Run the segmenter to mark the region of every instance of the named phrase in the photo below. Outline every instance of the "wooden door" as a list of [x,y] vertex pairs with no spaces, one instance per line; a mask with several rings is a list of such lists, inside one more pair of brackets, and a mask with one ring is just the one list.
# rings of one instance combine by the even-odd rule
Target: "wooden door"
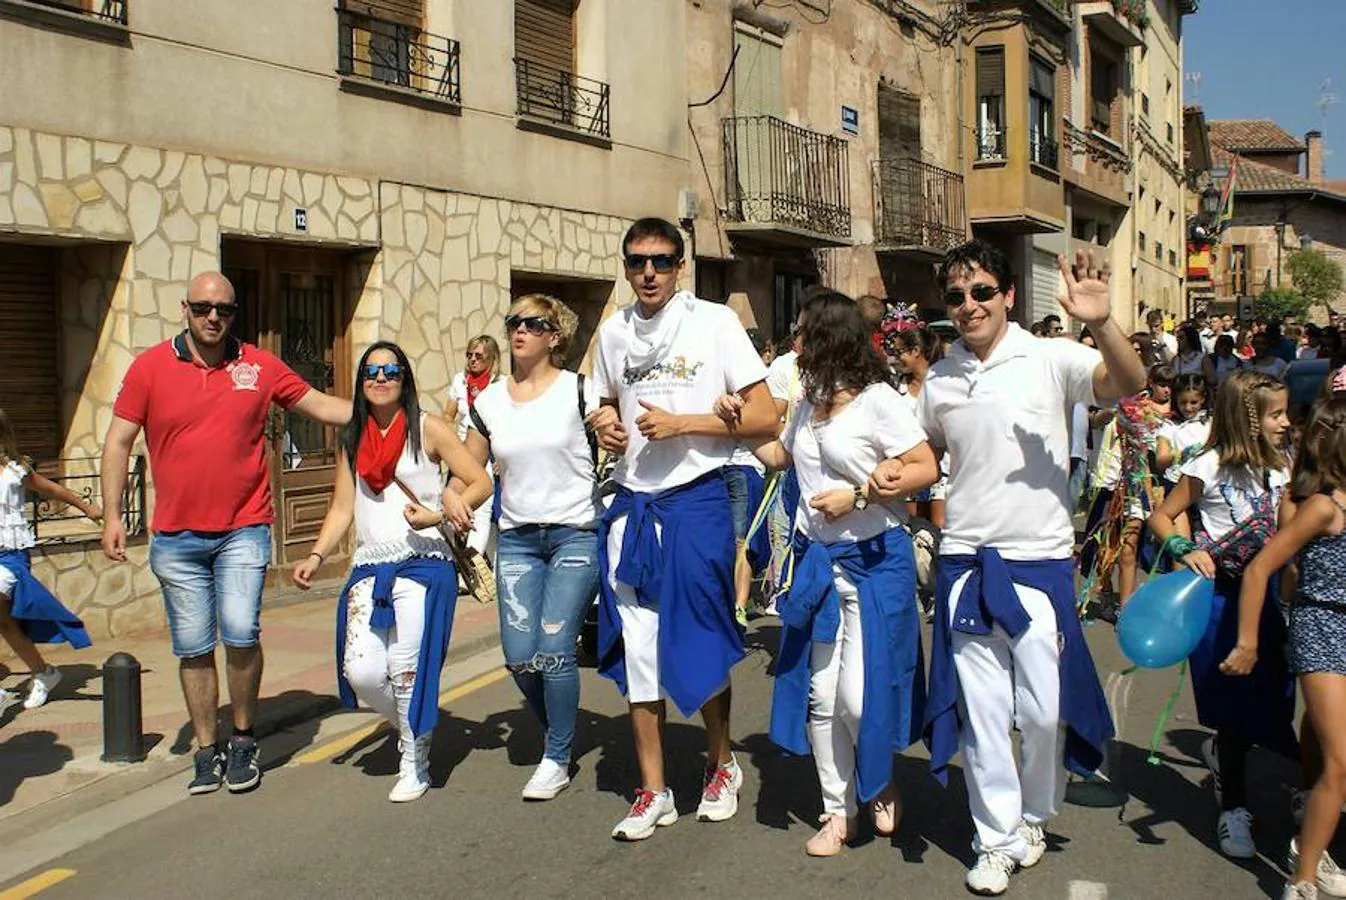
[[[332,251],[288,248],[253,242],[230,242],[224,247],[225,273],[233,281],[242,306],[236,327],[238,336],[276,355],[315,389],[341,396],[350,396],[350,361],[343,279],[344,257]],[[273,571],[282,572],[308,556],[332,497],[336,461],[337,429],[319,425],[304,417],[275,407],[269,417],[267,431],[270,454],[275,521],[273,528]],[[345,568],[349,547],[344,545],[326,561],[321,574],[336,574]]]

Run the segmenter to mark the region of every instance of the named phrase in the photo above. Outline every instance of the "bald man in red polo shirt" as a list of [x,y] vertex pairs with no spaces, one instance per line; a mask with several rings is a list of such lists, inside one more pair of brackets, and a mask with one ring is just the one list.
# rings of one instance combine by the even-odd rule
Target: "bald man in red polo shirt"
[[[343,426],[351,417],[351,402],[316,391],[275,356],[228,334],[238,310],[235,291],[223,274],[208,271],[193,278],[181,307],[188,326],[180,334],[141,353],[130,366],[117,399],[102,458],[101,478],[105,515],[102,548],[110,560],[125,560],[126,535],[121,516],[129,455],[138,434],[144,429],[155,488],[150,564],[162,587],[174,654],[180,659],[180,679],[198,745],[190,794],[205,794],[225,784],[232,793],[250,790],[261,780],[252,728],[263,666],[259,620],[263,582],[271,554],[272,495],[263,431],[272,403],[326,425]],[[218,635],[225,645],[226,668],[234,729],[226,748],[217,743],[218,677],[214,654]]]

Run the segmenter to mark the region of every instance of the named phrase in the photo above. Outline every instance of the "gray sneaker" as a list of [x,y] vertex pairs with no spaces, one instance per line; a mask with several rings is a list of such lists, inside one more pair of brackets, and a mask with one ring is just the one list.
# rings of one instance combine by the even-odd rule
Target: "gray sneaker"
[[257,763],[258,748],[255,739],[250,737],[234,736],[229,740],[225,770],[225,779],[228,790],[233,793],[245,792],[256,787],[261,779],[261,773]]
[[224,764],[224,758],[213,745],[198,750],[194,756],[194,777],[188,787],[189,794],[195,795],[210,793],[216,791],[221,787]]

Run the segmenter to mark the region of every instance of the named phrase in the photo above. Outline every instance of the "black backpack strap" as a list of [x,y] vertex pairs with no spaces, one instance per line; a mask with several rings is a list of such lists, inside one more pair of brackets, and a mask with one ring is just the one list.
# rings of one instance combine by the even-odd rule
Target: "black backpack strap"
[[470,402],[467,406],[467,411],[475,428],[489,444],[490,438],[490,432],[486,425],[473,405]]
[[585,376],[577,373],[577,398],[579,415],[589,449],[592,467],[596,474],[599,469],[599,450],[596,435],[585,423],[586,416],[585,401]]

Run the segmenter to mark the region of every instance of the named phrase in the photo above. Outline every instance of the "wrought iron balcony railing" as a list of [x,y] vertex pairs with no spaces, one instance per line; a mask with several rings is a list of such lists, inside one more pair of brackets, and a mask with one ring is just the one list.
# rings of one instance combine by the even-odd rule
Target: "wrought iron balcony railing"
[[605,139],[610,139],[609,103],[610,89],[607,83],[580,76],[518,56],[515,60],[516,72],[517,110],[519,115],[570,128],[586,134]]
[[723,140],[729,217],[739,222],[769,224],[791,227],[834,238],[848,238],[851,232],[848,171],[848,142],[793,125],[772,116],[764,115],[723,119]]
[[[100,526],[87,520],[78,509],[30,493],[29,516],[39,546],[55,546],[99,539],[101,532]],[[39,465],[39,470],[51,480],[63,486],[87,502],[101,505],[101,486],[98,457],[56,459]],[[144,534],[146,530],[146,461],[144,455],[135,455],[131,459],[122,501],[122,521],[128,538]]]
[[977,149],[976,160],[981,161],[1002,161],[1007,159],[1007,130],[1003,127],[996,128],[984,123],[979,129],[977,140]]
[[338,9],[338,72],[345,76],[353,76],[412,91],[440,101],[456,104],[460,102],[460,49],[457,40],[427,33],[411,26],[383,20],[344,9]]
[[1039,130],[1035,129],[1030,132],[1030,158],[1032,162],[1053,170],[1058,169],[1059,159],[1059,144],[1051,137]]
[[46,6],[81,15],[97,21],[124,26],[128,25],[128,13],[127,8],[129,0],[27,0],[38,5]]
[[966,218],[964,200],[964,181],[961,175],[915,159],[880,160],[875,163],[878,201],[879,242],[882,246],[923,248],[942,253],[966,240]]

